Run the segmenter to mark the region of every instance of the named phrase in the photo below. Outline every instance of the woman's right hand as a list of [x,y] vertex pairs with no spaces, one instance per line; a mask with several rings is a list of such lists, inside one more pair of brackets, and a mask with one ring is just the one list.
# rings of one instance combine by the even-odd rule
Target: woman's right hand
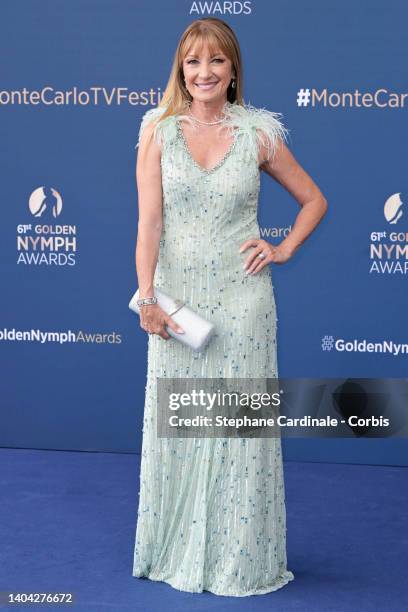
[[184,333],[183,329],[166,313],[162,309],[158,304],[149,304],[140,306],[140,326],[150,334],[158,334],[164,339],[168,339],[171,337],[166,330],[166,326],[168,326],[178,333]]

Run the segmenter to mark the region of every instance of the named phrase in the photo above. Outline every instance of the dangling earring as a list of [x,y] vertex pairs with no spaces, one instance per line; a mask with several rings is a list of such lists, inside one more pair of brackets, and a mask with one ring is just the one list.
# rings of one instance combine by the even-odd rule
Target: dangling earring
[[232,88],[235,88],[236,87],[236,83],[235,79],[233,79],[231,85]]

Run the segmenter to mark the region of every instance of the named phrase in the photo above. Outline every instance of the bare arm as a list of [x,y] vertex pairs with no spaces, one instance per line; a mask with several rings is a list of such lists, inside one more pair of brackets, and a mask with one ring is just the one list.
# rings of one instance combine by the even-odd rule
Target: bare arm
[[[160,239],[163,226],[163,213],[161,165],[161,148],[150,135],[155,126],[149,123],[141,134],[137,159],[136,172],[139,214],[137,239],[135,256],[140,298],[154,297],[154,276],[159,253]],[[158,335],[167,341],[170,337],[165,326],[169,326],[177,332],[184,333],[181,327],[177,325],[175,321],[160,308],[159,304],[141,305],[140,320],[141,327],[149,333]]]
[[[301,208],[297,216],[291,231],[285,239],[278,246],[292,255],[313,231],[327,212],[328,205],[327,201],[317,185],[297,161],[283,141],[279,138],[279,144],[273,157],[269,160],[263,162],[259,167],[281,184],[296,200]],[[261,159],[265,159],[267,155],[264,149],[261,153]]]
[[136,267],[140,297],[153,297],[153,280],[159,253],[159,244],[162,231],[163,220],[162,215],[162,189],[160,160],[161,156],[160,146],[152,139],[148,140],[154,125],[148,124],[142,134],[138,150],[136,169],[139,214],[137,239],[135,255]]
[[[291,231],[285,239],[276,246],[262,239],[253,238],[245,241],[240,247],[240,252],[245,251],[249,246],[254,247],[245,262],[246,274],[258,274],[263,268],[271,263],[282,264],[289,260],[300,246],[313,231],[326,213],[328,206],[326,199],[316,184],[296,160],[280,136],[277,147],[272,157],[268,159],[268,152],[265,146],[260,146],[259,157],[260,168],[282,185],[296,200],[301,208],[296,218]],[[262,256],[261,261],[258,256]]]

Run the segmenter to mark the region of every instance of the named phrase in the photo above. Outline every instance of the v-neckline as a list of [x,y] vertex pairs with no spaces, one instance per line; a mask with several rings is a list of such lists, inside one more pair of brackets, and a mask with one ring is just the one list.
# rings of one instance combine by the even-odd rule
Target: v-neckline
[[211,174],[223,165],[234,149],[237,141],[238,131],[236,127],[233,140],[229,147],[223,156],[213,167],[209,168],[205,168],[200,164],[196,161],[191,152],[182,129],[180,120],[176,116],[176,122],[178,131],[186,153],[188,157],[196,168],[202,173],[207,174]]

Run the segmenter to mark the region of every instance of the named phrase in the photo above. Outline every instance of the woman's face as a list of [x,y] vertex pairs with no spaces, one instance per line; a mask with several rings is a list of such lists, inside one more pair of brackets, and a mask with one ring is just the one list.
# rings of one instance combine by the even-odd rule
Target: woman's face
[[205,102],[225,101],[227,98],[227,90],[233,77],[233,73],[232,62],[220,51],[217,53],[210,53],[208,46],[205,42],[200,50],[195,47],[189,50],[183,61],[183,69],[186,87],[193,99]]

